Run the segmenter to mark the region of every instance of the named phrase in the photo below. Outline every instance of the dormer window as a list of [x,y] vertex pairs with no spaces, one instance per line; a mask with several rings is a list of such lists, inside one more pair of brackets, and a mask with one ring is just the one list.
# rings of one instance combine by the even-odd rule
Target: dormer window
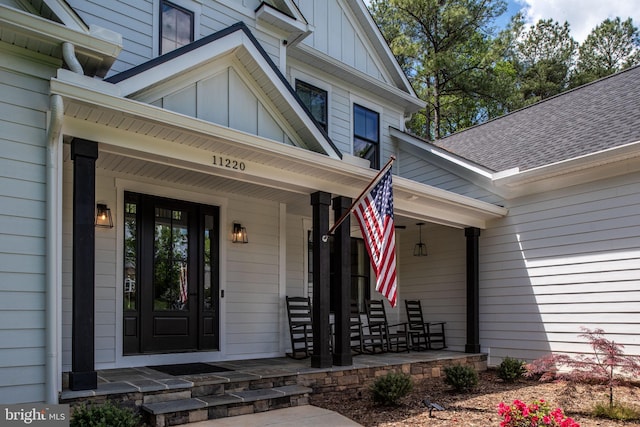
[[164,54],[182,46],[186,45],[194,41],[194,13],[171,2],[162,0],[160,3],[160,22],[160,54]]

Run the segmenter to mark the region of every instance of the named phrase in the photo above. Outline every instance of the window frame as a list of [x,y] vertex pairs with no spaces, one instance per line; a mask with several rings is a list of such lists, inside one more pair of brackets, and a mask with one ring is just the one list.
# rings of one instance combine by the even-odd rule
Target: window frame
[[[381,149],[381,133],[380,129],[381,123],[380,121],[381,113],[365,105],[361,102],[354,101],[352,104],[352,112],[353,116],[352,127],[353,127],[352,132],[353,137],[352,142],[352,154],[356,157],[366,159],[358,155],[355,150],[356,140],[360,140],[373,145],[375,148],[375,152],[373,157],[373,161],[370,161],[370,167],[374,169],[380,169]],[[364,135],[358,135],[356,129],[357,129],[356,122],[356,109],[359,108],[368,114],[370,113],[375,114],[376,120],[376,140],[371,139]]]
[[199,38],[200,18],[202,10],[202,2],[199,0],[154,0],[153,15],[153,44],[152,48],[153,56],[159,56],[164,53],[161,53],[162,21],[162,5],[166,2],[175,6],[192,14],[192,42]]
[[329,110],[328,106],[329,102],[329,92],[304,80],[299,78],[295,78],[294,87],[296,93],[303,103],[304,105],[304,101],[300,95],[298,91],[298,87],[301,86],[313,92],[320,94],[324,94],[324,111],[325,121],[323,122],[313,115],[313,111],[306,104],[305,106],[311,115],[322,128],[328,133],[329,121]]

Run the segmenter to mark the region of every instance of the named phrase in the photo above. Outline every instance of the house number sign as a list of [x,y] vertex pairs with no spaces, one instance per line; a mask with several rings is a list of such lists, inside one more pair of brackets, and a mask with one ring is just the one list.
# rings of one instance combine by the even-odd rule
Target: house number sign
[[245,163],[241,161],[234,159],[228,158],[221,156],[214,155],[212,163],[215,166],[236,170],[244,171],[246,167]]

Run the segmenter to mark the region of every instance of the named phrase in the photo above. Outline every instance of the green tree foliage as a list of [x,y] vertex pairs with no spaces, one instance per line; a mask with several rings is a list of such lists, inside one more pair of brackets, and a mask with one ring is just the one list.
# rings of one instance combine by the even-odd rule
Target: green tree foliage
[[520,20],[522,16],[516,16],[515,23],[511,28],[514,32],[513,37],[515,44],[511,59],[518,72],[519,80],[519,89],[525,105],[537,102],[560,93],[568,88],[569,84],[570,71],[574,62],[575,55],[578,44],[571,36],[568,21],[561,24],[550,19],[540,20],[534,25],[526,29]]
[[640,63],[640,35],[638,28],[634,26],[631,17],[624,21],[618,17],[613,20],[607,19],[595,28],[591,32],[580,46],[577,65],[571,80],[571,86],[575,87],[606,76],[621,70]]
[[403,69],[411,81],[419,97],[427,102],[427,108],[414,118],[409,126],[417,134],[430,139],[437,139],[452,132],[485,120],[491,115],[502,111],[495,99],[500,98],[504,87],[498,83],[494,67],[502,61],[492,46],[491,23],[505,11],[506,3],[502,0],[372,0],[370,9],[382,32]]
[[594,29],[581,46],[571,36],[569,24],[541,18],[535,25],[527,26],[522,14],[515,15],[506,29],[495,35],[494,21],[507,10],[505,0],[371,0],[369,8],[383,35],[419,97],[427,103],[426,108],[413,116],[407,126],[410,131],[429,140],[434,140],[558,94],[568,89],[640,63],[640,36],[630,17],[627,21],[607,19]]

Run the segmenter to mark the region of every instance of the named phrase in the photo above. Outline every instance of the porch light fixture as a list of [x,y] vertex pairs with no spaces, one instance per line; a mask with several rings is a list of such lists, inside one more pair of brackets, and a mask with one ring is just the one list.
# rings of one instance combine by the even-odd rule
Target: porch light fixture
[[422,223],[416,223],[416,224],[419,228],[419,242],[415,245],[413,253],[414,256],[427,256],[427,251],[426,244],[422,242],[421,227],[425,224],[421,222]]
[[103,228],[113,228],[113,223],[110,209],[108,207],[106,204],[96,204],[96,212],[95,226]]
[[239,223],[233,223],[233,229],[232,242],[235,243],[248,243],[248,239],[247,232],[246,228],[244,227]]

